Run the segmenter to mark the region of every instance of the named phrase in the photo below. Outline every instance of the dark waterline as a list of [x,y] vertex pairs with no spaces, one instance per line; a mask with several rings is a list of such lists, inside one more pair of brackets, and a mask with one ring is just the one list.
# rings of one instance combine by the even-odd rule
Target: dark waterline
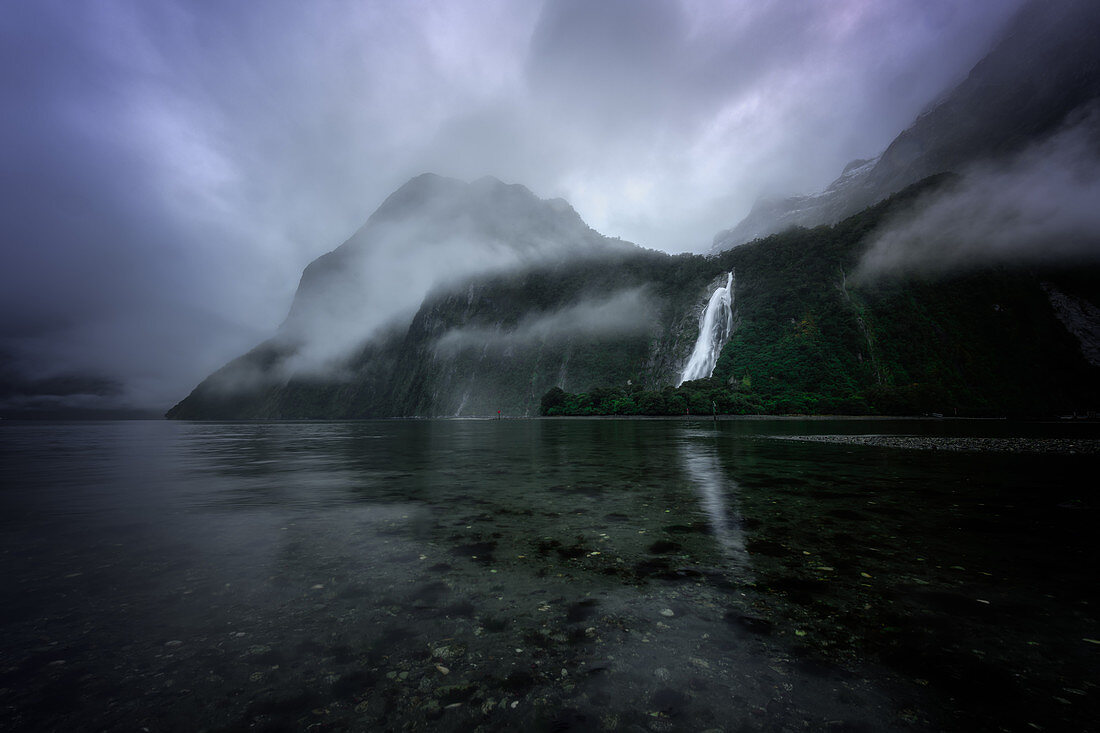
[[1097,457],[1093,455],[925,451],[774,439],[778,436],[862,434],[1096,441],[1100,428],[1090,424],[850,420],[645,421],[641,420],[395,421],[328,423],[0,423],[0,634],[0,728],[7,730],[498,730],[1087,730],[1098,720]]

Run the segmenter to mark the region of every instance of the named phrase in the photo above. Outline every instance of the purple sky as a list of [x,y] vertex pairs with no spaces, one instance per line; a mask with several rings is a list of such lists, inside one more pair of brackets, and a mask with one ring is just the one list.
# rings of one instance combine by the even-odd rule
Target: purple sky
[[565,197],[596,230],[666,251],[704,251],[717,231],[735,224],[761,194],[810,192],[824,187],[851,158],[874,156],[936,96],[964,77],[1021,0],[913,0],[605,2],[191,2],[6,0],[0,16],[0,103],[3,250],[0,271],[0,358],[38,379],[84,373],[119,382],[118,394],[84,398],[89,404],[126,404],[163,409],[184,396],[204,375],[267,337],[284,317],[303,266],[354,232],[388,193],[424,170],[469,180],[486,175],[524,184],[541,197]]

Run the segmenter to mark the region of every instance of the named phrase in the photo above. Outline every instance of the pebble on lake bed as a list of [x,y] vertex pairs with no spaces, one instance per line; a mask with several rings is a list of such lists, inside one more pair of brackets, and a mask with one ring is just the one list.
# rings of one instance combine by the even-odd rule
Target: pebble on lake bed
[[667,617],[671,617],[675,616],[674,610],[667,608],[660,610],[660,615]]

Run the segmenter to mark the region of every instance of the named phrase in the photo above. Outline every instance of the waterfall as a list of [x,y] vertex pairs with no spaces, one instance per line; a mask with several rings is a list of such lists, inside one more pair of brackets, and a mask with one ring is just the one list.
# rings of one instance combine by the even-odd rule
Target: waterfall
[[701,316],[699,335],[690,358],[681,376],[678,386],[686,381],[710,377],[715,367],[720,351],[732,333],[733,323],[732,301],[733,297],[733,272],[728,273],[726,286],[716,288]]

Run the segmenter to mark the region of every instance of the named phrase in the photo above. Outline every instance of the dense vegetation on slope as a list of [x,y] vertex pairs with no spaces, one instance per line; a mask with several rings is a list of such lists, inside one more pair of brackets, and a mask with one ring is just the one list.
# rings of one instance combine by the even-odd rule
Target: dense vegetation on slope
[[[548,415],[729,413],[1043,415],[1098,407],[1098,370],[1083,358],[1078,341],[1061,325],[1041,284],[1052,281],[1061,290],[1100,303],[1100,276],[1094,271],[1061,272],[1002,267],[944,275],[900,274],[874,280],[856,275],[867,233],[929,188],[944,183],[942,177],[930,179],[833,226],[794,230],[730,250],[716,257],[672,256],[635,248],[477,278],[430,293],[411,322],[378,335],[336,369],[320,374],[286,372],[294,349],[273,340],[214,374],[168,414],[179,418],[342,418],[450,415]],[[722,351],[712,377],[673,388],[693,346],[703,304],[728,271],[735,270],[734,333]]]
[[726,252],[713,260],[716,271],[737,270],[734,306],[737,326],[710,379],[661,390],[594,390],[580,394],[547,393],[540,407],[545,415],[710,413],[713,405],[722,413],[884,414],[1041,415],[1094,408],[1098,405],[1097,370],[1086,362],[1075,339],[1056,319],[1040,282],[1051,281],[1096,303],[1100,290],[1097,271],[1038,271],[1021,267],[1001,267],[948,275],[903,274],[876,279],[852,278],[864,248],[864,238],[886,215],[944,179],[938,176],[836,225],[789,231]]
[[261,418],[334,418],[449,415],[535,414],[542,394],[552,385],[577,390],[596,385],[638,384],[653,388],[677,378],[684,352],[690,350],[697,333],[697,302],[706,295],[712,264],[697,256],[673,256],[636,248],[631,251],[479,278],[429,295],[409,325],[373,339],[337,371],[314,377],[270,378],[293,353],[273,342],[262,346],[213,375],[169,413],[169,417],[188,419]]

